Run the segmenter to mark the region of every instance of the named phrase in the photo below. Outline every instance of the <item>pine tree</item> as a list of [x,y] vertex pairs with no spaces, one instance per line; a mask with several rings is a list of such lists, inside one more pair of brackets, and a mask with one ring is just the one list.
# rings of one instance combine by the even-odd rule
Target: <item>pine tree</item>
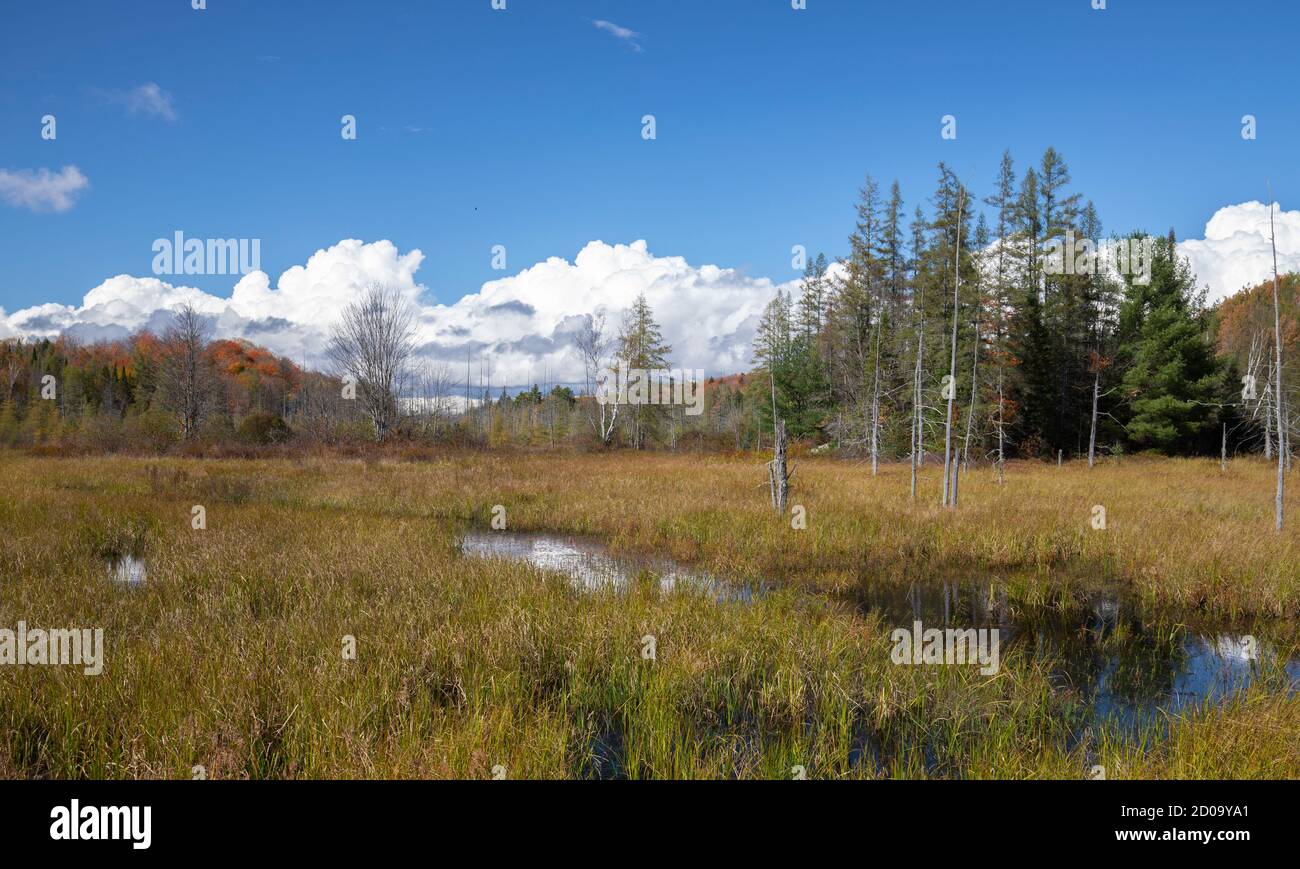
[[1055,361],[1053,357],[1051,337],[1044,314],[1044,280],[1041,253],[1045,238],[1038,172],[1031,167],[1022,178],[1014,209],[1013,253],[1017,283],[1016,294],[1018,298],[1012,318],[1011,351],[1018,360],[1012,391],[1019,409],[1017,435],[1020,453],[1031,456],[1041,454],[1052,448],[1050,435],[1054,422]]
[[899,184],[896,179],[891,185],[890,198],[884,209],[877,253],[882,264],[883,277],[887,293],[887,304],[890,321],[901,322],[903,309],[906,303],[907,277],[907,263],[902,224],[903,216],[903,201]]
[[819,253],[815,260],[809,262],[804,273],[800,288],[800,298],[798,304],[798,325],[803,334],[815,338],[820,336],[826,321],[828,302],[828,291],[826,275],[828,267],[827,259],[824,253]]
[[[644,373],[668,369],[667,357],[672,348],[664,343],[660,326],[656,322],[645,296],[642,292],[625,315],[620,335],[618,356],[627,369]],[[657,434],[659,423],[663,416],[664,406],[641,401],[633,404],[627,417],[631,432],[632,445],[637,449],[645,449],[649,438]]]
[[770,371],[777,366],[789,351],[792,336],[791,307],[789,296],[783,291],[778,291],[777,295],[768,303],[756,329],[753,348],[754,360],[762,371]]
[[[872,398],[870,393],[874,376],[873,340],[878,319],[876,295],[882,270],[877,251],[880,240],[880,207],[878,183],[868,174],[855,208],[857,218],[854,231],[849,238],[850,255],[843,261],[844,275],[835,290],[830,324],[831,370],[838,404],[851,409],[848,414],[850,420],[863,420],[861,439],[849,436],[849,431],[836,432],[840,440],[865,443],[870,435]],[[855,429],[851,421],[845,429]]]
[[997,369],[996,396],[997,463],[999,483],[1003,482],[1005,471],[1007,421],[1012,404],[1007,394],[1007,369],[1017,361],[1011,354],[1008,338],[1011,301],[1011,286],[1010,265],[1013,227],[1015,219],[1015,177],[1013,160],[1009,151],[1004,151],[993,195],[984,201],[996,210],[995,231],[997,235],[997,246],[994,256],[992,284],[989,295],[991,353]]
[[823,408],[829,389],[815,340],[812,336],[795,328],[792,302],[788,294],[780,290],[766,307],[756,330],[753,349],[755,361],[766,377],[752,385],[763,430],[774,431],[776,419],[784,420],[789,433],[797,438],[816,435],[824,420]]
[[1121,359],[1126,367],[1120,384],[1128,402],[1127,433],[1134,446],[1170,453],[1192,452],[1203,432],[1214,433],[1217,400],[1223,385],[1223,370],[1207,335],[1188,263],[1178,258],[1172,237],[1156,241],[1149,284],[1142,285],[1131,275],[1125,277],[1125,298],[1120,311]]

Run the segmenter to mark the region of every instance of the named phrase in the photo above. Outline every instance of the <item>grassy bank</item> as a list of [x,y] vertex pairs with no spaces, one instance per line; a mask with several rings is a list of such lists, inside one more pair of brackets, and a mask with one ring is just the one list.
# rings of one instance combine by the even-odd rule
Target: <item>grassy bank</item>
[[[0,667],[0,776],[188,776],[201,764],[209,776],[491,776],[495,766],[511,777],[790,776],[796,766],[812,777],[1085,776],[1093,763],[1107,765],[1110,776],[1300,775],[1293,737],[1300,701],[1261,687],[1230,707],[1193,714],[1144,746],[1101,732],[1078,735],[1084,701],[1049,678],[1049,662],[1010,654],[995,677],[969,667],[896,667],[889,663],[889,628],[843,602],[863,581],[895,581],[962,568],[1017,573],[1018,599],[1048,604],[1082,582],[1118,582],[1145,601],[1198,616],[1265,614],[1294,620],[1300,608],[1297,532],[1271,533],[1268,467],[1240,461],[1223,477],[1205,461],[1130,462],[1102,467],[1014,465],[1003,488],[983,469],[965,478],[956,515],[937,509],[937,471],[927,469],[920,502],[909,503],[907,468],[888,468],[875,479],[861,466],[829,460],[800,460],[793,501],[808,508],[808,529],[797,531],[767,512],[760,460],[669,456],[448,454],[423,463],[342,460],[212,461],[131,458],[45,459],[0,453],[0,626],[102,626],[108,649],[103,675],[88,678],[72,667]],[[498,503],[515,530],[553,530],[601,537],[621,551],[665,554],[729,577],[768,580],[778,589],[749,605],[719,605],[699,594],[661,594],[649,580],[628,594],[579,594],[565,581],[516,564],[459,559],[455,541],[464,527],[485,527]],[[135,590],[108,582],[107,559],[124,553],[145,558],[149,581]],[[1090,526],[1093,504],[1107,507],[1107,530]],[[206,508],[207,530],[191,529],[193,505]],[[341,655],[344,636],[356,637],[356,660]],[[655,660],[641,655],[646,635],[655,637]]]

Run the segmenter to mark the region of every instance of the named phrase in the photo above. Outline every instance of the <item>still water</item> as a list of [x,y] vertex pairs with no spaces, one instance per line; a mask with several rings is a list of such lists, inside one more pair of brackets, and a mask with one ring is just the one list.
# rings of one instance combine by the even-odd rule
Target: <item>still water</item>
[[[863,582],[851,601],[865,617],[876,613],[886,627],[911,627],[915,620],[929,627],[999,628],[1003,661],[1012,652],[1048,660],[1054,682],[1092,704],[1094,719],[1108,719],[1133,727],[1205,703],[1221,703],[1266,674],[1293,692],[1300,690],[1300,661],[1292,646],[1272,639],[1260,628],[1192,627],[1173,620],[1147,618],[1117,594],[1099,593],[1074,601],[1070,607],[1030,611],[1008,599],[1003,583],[968,576],[958,581],[918,581],[908,584]],[[665,559],[615,558],[600,542],[559,535],[471,531],[463,538],[462,551],[466,556],[515,560],[567,576],[579,590],[624,589],[648,572],[666,593],[683,587],[701,591],[721,603],[750,603],[763,592],[764,584],[742,585],[728,583]]]
[[108,565],[109,571],[114,581],[131,586],[143,585],[146,578],[146,566],[143,560],[130,555],[110,559]]

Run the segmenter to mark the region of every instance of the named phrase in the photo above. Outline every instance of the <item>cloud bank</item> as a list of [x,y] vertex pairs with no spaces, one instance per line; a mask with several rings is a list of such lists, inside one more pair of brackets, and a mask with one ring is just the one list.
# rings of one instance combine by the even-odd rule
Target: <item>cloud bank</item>
[[[1246,287],[1258,285],[1271,277],[1273,268],[1269,223],[1269,206],[1256,200],[1220,208],[1207,223],[1204,239],[1190,239],[1179,242],[1177,246],[1179,253],[1189,259],[1200,286],[1209,286],[1208,302],[1215,303]],[[1274,219],[1277,245],[1277,265],[1280,274],[1300,270],[1300,211],[1283,211],[1275,205]]]
[[417,307],[419,355],[448,363],[455,378],[472,355],[475,380],[481,360],[491,368],[493,386],[518,387],[543,380],[578,383],[584,374],[572,341],[589,315],[604,316],[611,332],[640,292],[645,294],[670,345],[673,364],[719,374],[748,369],[754,331],[762,310],[778,289],[795,289],[797,280],[780,285],[714,265],[693,266],[681,257],[653,255],[645,241],[611,245],[598,240],[588,243],[571,262],[555,256],[515,274],[491,281],[451,305],[428,303],[428,291],[415,277],[425,256],[418,249],[403,253],[389,240],[366,243],[350,238],[312,255],[305,264],[287,269],[273,286],[267,273],[256,270],[240,278],[227,298],[152,277],[114,276],[87,292],[81,305],[42,304],[0,316],[0,336],[52,337],[62,333],[86,343],[124,338],[139,330],[164,331],[176,306],[189,302],[212,321],[216,337],[244,338],[315,367],[325,368],[324,350],[330,329],[344,307],[370,282],[384,282]]
[[[592,240],[570,261],[557,256],[490,282],[451,305],[431,303],[429,290],[416,277],[425,256],[419,249],[401,253],[392,242],[348,239],[314,253],[304,264],[288,268],[274,284],[265,272],[254,271],[238,279],[227,296],[153,278],[117,274],[87,292],[80,305],[43,304],[0,315],[0,336],[50,337],[65,334],[84,343],[125,338],[142,329],[164,332],[176,307],[189,302],[212,321],[216,337],[246,339],[316,368],[327,368],[324,349],[339,314],[370,282],[386,283],[417,308],[419,355],[447,363],[458,378],[470,356],[475,381],[481,364],[490,369],[492,386],[520,387],[544,380],[578,383],[584,374],[573,340],[589,316],[604,316],[608,330],[616,330],[624,312],[643,291],[663,329],[674,366],[703,369],[711,376],[749,369],[754,332],[764,307],[780,288],[798,296],[798,279],[778,283],[714,265],[691,265],[683,257],[655,255],[644,240],[622,245]],[[1220,209],[1207,224],[1205,238],[1184,240],[1179,246],[1214,301],[1267,279],[1272,267],[1266,204],[1248,202]],[[1300,271],[1300,211],[1276,213],[1279,269]]]

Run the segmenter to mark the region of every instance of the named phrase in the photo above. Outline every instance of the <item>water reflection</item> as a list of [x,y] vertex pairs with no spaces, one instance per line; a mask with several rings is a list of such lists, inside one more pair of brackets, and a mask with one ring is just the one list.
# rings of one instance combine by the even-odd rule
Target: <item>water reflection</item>
[[1283,681],[1287,691],[1300,691],[1300,659],[1262,635],[1217,630],[1201,632],[1177,621],[1145,618],[1115,595],[1099,593],[1060,607],[1028,607],[1008,597],[1006,584],[986,580],[919,582],[904,586],[865,582],[857,591],[856,602],[863,613],[878,613],[887,625],[906,625],[917,619],[933,627],[998,628],[1001,634],[1003,659],[1016,651],[1049,661],[1051,677],[1059,688],[1072,690],[1094,704],[1094,716],[1134,727],[1205,702],[1220,704],[1258,679],[1273,676]]
[[567,574],[583,591],[615,590],[624,591],[645,574],[657,577],[660,589],[667,594],[680,587],[701,591],[719,602],[752,602],[755,591],[749,587],[721,582],[701,572],[686,569],[667,559],[613,558],[602,544],[583,539],[556,535],[506,532],[469,532],[463,539],[461,549],[465,555],[488,558],[504,558],[528,563],[540,569]]
[[109,566],[110,573],[115,581],[132,586],[144,584],[146,577],[146,568],[143,560],[130,555],[126,555],[110,559]]
[[[1133,728],[1205,702],[1221,703],[1259,678],[1275,678],[1290,692],[1300,691],[1300,659],[1261,634],[1218,630],[1196,630],[1175,621],[1146,618],[1115,595],[1098,593],[1062,606],[1029,606],[1008,596],[1008,583],[981,579],[900,584],[865,582],[857,589],[854,602],[864,615],[878,614],[886,626],[909,626],[918,619],[928,627],[1000,628],[1003,658],[1017,652],[1048,662],[1053,683],[1091,702],[1095,720],[1112,719]],[[464,539],[461,550],[469,556],[507,558],[568,575],[579,588],[590,591],[605,589],[624,590],[645,573],[656,576],[663,592],[686,587],[700,590],[719,601],[753,601],[753,589],[724,582],[664,559],[615,558],[598,542],[556,535],[503,532],[470,532]]]

